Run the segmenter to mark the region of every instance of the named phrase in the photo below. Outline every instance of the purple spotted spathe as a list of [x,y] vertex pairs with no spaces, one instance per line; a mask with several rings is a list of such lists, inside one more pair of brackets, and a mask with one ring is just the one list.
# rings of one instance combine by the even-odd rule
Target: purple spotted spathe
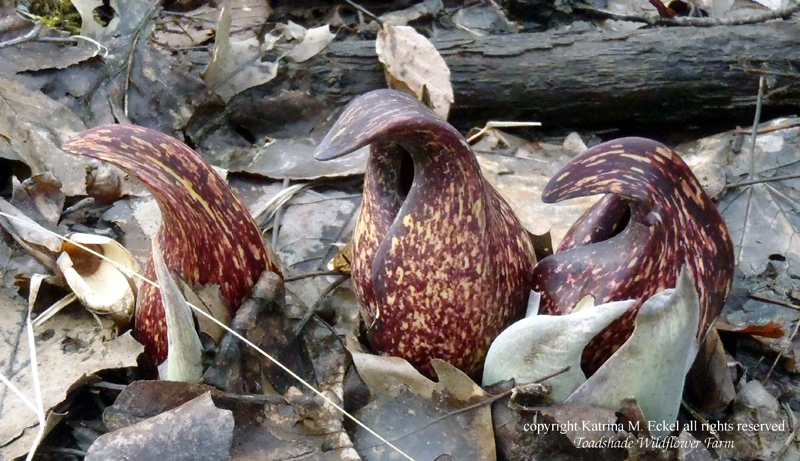
[[354,233],[352,274],[359,304],[368,329],[368,339],[373,349],[382,354],[403,357],[426,374],[431,374],[430,359],[437,358],[445,360],[472,376],[478,376],[490,344],[503,329],[523,315],[529,294],[535,257],[527,233],[504,199],[484,178],[474,155],[461,134],[409,95],[389,90],[379,90],[359,97],[349,105],[318,148],[317,158],[329,160],[370,144],[370,154],[365,175],[364,196]]
[[542,293],[542,313],[564,314],[586,295],[594,296],[596,304],[628,299],[638,299],[637,307],[599,334],[584,350],[582,367],[591,374],[631,335],[635,316],[641,303],[655,293],[675,286],[682,265],[686,264],[700,297],[701,317],[696,336],[702,340],[721,312],[731,285],[734,265],[732,243],[723,219],[689,168],[675,152],[658,142],[642,138],[623,138],[595,146],[572,160],[549,181],[543,193],[543,200],[549,203],[576,197],[608,193],[584,214],[567,233],[557,253],[541,261],[535,271],[535,289]]

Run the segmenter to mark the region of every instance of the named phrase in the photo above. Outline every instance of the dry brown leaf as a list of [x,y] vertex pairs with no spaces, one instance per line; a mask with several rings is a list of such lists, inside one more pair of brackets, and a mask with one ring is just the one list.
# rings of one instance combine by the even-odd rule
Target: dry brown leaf
[[406,90],[393,86],[392,79],[403,83],[421,101],[426,92],[429,96],[431,105],[434,112],[443,119],[447,119],[450,106],[454,101],[453,91],[450,80],[450,72],[444,60],[431,42],[411,27],[385,25],[378,34],[376,42],[376,51],[380,61],[384,64],[390,88]]
[[353,243],[350,239],[339,251],[330,262],[329,267],[331,269],[338,272],[351,273],[353,257]]

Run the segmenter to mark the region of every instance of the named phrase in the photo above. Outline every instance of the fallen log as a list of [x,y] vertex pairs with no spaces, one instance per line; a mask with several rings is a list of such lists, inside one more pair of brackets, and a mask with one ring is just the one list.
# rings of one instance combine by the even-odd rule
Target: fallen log
[[[777,20],[761,24],[740,26],[648,28],[629,32],[548,32],[469,38],[441,38],[432,40],[450,67],[456,102],[451,111],[451,121],[461,128],[488,120],[535,120],[543,122],[546,128],[628,128],[641,131],[680,127],[749,125],[752,121],[760,73],[773,72],[774,83],[766,93],[764,117],[795,113],[800,105],[800,20]],[[372,40],[344,40],[330,45],[312,60],[293,66],[281,86],[285,89],[287,83],[319,102],[342,105],[357,95],[385,86],[384,76]]]

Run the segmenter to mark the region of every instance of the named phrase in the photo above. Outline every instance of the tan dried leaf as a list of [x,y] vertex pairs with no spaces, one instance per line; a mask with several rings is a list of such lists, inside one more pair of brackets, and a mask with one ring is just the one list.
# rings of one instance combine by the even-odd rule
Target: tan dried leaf
[[353,243],[351,239],[342,247],[330,262],[330,269],[340,272],[347,273],[351,273],[353,257]]
[[210,63],[203,76],[206,83],[227,102],[235,95],[249,88],[266,83],[273,79],[277,74],[279,62],[262,62],[261,58],[265,52],[270,50],[277,38],[268,35],[264,43],[260,43],[256,37],[241,41],[234,40],[231,36],[232,24],[232,14],[229,9],[223,8],[220,17],[216,34],[215,50]]
[[384,64],[390,88],[406,90],[391,84],[395,80],[400,82],[409,89],[421,101],[427,91],[431,105],[435,113],[443,119],[447,119],[450,106],[454,101],[453,91],[450,80],[450,72],[444,60],[431,42],[411,27],[385,25],[378,34],[376,42],[376,51],[380,61]]
[[329,25],[325,25],[319,27],[307,30],[304,35],[303,40],[286,55],[296,62],[303,62],[313,57],[323,50],[337,35],[330,31]]

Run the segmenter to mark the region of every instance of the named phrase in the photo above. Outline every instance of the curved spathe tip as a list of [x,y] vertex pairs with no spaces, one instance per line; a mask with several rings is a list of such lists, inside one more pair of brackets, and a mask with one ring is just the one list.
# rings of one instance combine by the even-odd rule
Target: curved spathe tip
[[351,101],[318,146],[314,153],[315,160],[326,161],[341,157],[376,141],[385,140],[390,141],[398,137],[398,142],[402,141],[402,132],[410,132],[418,128],[435,126],[443,129],[456,130],[439,118],[422,103],[406,93],[394,90],[383,89],[372,91],[358,97]]
[[663,170],[680,158],[676,154],[661,143],[650,139],[635,137],[627,137],[606,142],[593,147],[574,158],[555,174],[547,184],[542,194],[543,203],[552,203],[572,198],[607,193],[617,194],[632,199],[647,199],[648,189],[647,185],[656,183],[663,175]]

